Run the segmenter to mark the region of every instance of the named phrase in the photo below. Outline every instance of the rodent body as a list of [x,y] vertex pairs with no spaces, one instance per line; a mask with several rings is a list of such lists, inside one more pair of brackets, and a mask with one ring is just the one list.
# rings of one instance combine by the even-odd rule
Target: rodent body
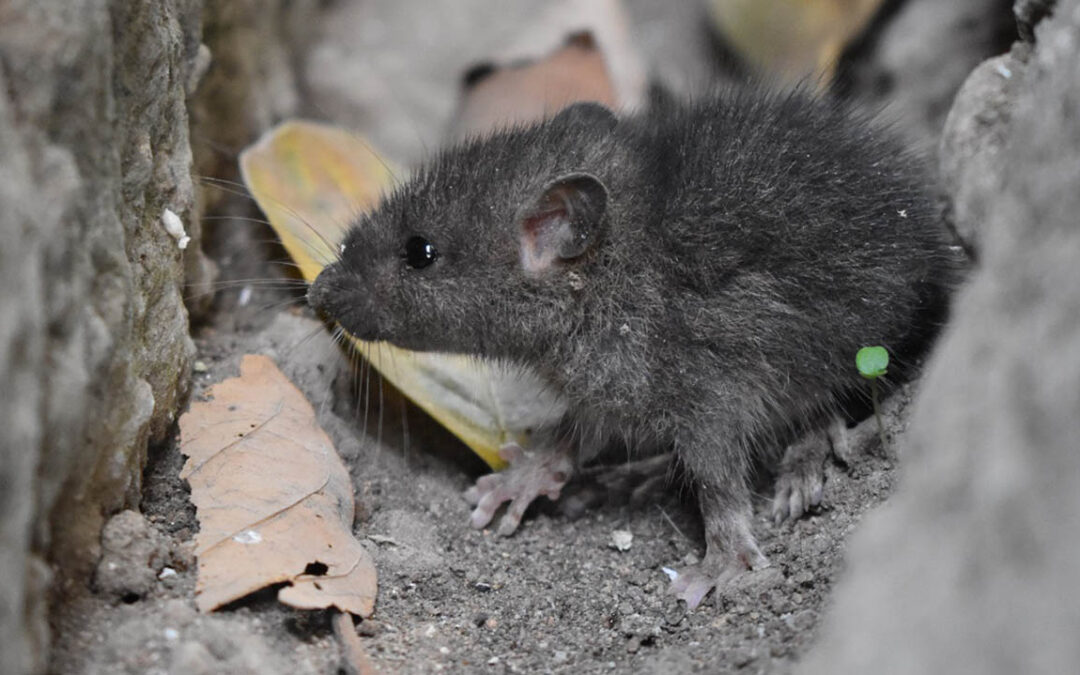
[[787,445],[828,425],[845,398],[866,388],[852,362],[859,347],[880,343],[902,360],[918,352],[939,321],[954,272],[951,255],[917,164],[889,132],[842,106],[797,92],[780,94],[747,88],[684,104],[666,102],[645,113],[620,119],[595,104],[575,104],[547,122],[494,134],[444,151],[350,231],[339,261],[327,268],[309,291],[311,302],[360,338],[386,340],[410,349],[465,353],[522,364],[544,374],[569,401],[569,416],[548,437],[588,455],[615,437],[642,451],[673,448],[700,501],[706,527],[707,555],[676,584],[689,603],[696,604],[713,583],[735,571],[765,564],[750,532],[749,476],[755,462],[776,462]]

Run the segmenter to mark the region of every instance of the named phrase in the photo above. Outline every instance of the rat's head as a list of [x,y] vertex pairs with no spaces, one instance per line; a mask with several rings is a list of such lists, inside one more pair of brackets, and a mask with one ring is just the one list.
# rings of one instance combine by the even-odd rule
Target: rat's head
[[616,123],[612,113],[596,104],[576,104],[540,126],[507,131],[448,150],[387,198],[376,211],[360,219],[348,232],[337,261],[325,268],[308,292],[311,304],[361,340],[384,340],[409,349],[503,356],[556,338],[571,314],[577,294],[604,244],[609,214],[608,190],[598,175],[611,174],[609,138]]

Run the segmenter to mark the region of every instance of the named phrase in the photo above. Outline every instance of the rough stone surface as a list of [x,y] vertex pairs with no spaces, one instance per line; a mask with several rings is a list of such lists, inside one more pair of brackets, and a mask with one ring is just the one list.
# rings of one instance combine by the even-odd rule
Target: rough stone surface
[[97,553],[100,528],[107,514],[138,501],[148,442],[162,442],[186,392],[192,344],[187,334],[187,316],[181,298],[184,257],[199,257],[197,240],[183,253],[161,224],[162,211],[169,208],[189,224],[193,201],[184,88],[198,49],[198,1],[180,0],[146,3],[117,0],[12,0],[0,6],[0,228],[0,377],[6,392],[0,399],[0,557],[0,651],[15,673],[40,669],[44,660],[45,553],[55,571],[54,590],[63,593],[83,590]]
[[957,236],[971,253],[978,252],[980,231],[989,214],[985,210],[989,202],[974,196],[997,185],[1009,156],[1003,152],[1009,138],[1011,120],[1019,83],[1023,81],[1029,50],[1027,45],[1018,43],[1009,53],[989,59],[978,66],[961,87],[945,123],[939,154],[942,187],[952,207],[949,216]]
[[168,561],[169,548],[164,537],[137,511],[125,510],[114,516],[107,522],[102,532],[102,554],[94,573],[94,589],[118,600],[132,601],[147,594],[158,580],[158,576]]
[[1080,1],[1059,2],[1054,16],[1037,26],[1035,50],[1019,92],[997,184],[967,195],[987,216],[981,267],[957,302],[953,324],[932,362],[915,412],[901,488],[887,507],[870,518],[852,541],[850,577],[839,589],[818,649],[804,673],[1074,673],[1080,658],[1080,594],[1076,562],[1080,557],[1080,457],[1076,444],[1080,434],[1080,255],[1080,160]]

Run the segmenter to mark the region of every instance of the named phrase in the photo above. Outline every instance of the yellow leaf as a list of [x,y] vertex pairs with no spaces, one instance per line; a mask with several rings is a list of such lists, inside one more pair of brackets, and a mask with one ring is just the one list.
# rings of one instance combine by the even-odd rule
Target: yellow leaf
[[789,81],[797,82],[807,77],[818,78],[823,87],[831,78],[838,59],[846,45],[864,30],[883,0],[710,0],[709,5],[714,22],[722,35],[741,57],[757,69],[782,76]]
[[370,555],[351,534],[355,508],[351,478],[326,433],[318,426],[313,409],[303,395],[266,356],[244,355],[240,377],[223,381],[209,389],[210,400],[193,403],[180,420],[181,450],[188,458],[180,474],[190,484],[200,526],[195,542],[199,566],[195,601],[201,611],[210,611],[271,584],[288,583],[278,594],[281,602],[305,609],[334,607],[366,618],[373,611],[376,594],[376,572]]
[[[359,214],[374,207],[382,190],[389,189],[392,173],[360,136],[328,125],[294,121],[281,124],[240,155],[243,178],[305,279],[312,282],[324,265],[335,259],[346,230]],[[508,442],[527,443],[529,430],[556,422],[565,409],[555,395],[536,377],[467,356],[410,352],[385,343],[368,343],[353,339],[357,349],[390,382],[484,459],[494,470],[504,466],[497,449]]]

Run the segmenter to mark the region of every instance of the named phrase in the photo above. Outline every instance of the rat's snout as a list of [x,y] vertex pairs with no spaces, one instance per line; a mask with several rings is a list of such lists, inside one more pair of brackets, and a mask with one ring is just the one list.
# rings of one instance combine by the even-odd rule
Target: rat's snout
[[307,293],[307,300],[310,306],[319,313],[326,316],[332,316],[333,312],[331,306],[331,282],[329,278],[332,273],[330,269],[326,269],[321,272],[312,284],[309,285]]
[[352,335],[361,339],[375,339],[379,334],[377,329],[378,323],[375,317],[375,308],[366,300],[367,294],[357,287],[350,287],[349,283],[355,283],[352,275],[334,265],[325,268],[308,288],[307,299],[310,306],[326,320],[336,323]]

